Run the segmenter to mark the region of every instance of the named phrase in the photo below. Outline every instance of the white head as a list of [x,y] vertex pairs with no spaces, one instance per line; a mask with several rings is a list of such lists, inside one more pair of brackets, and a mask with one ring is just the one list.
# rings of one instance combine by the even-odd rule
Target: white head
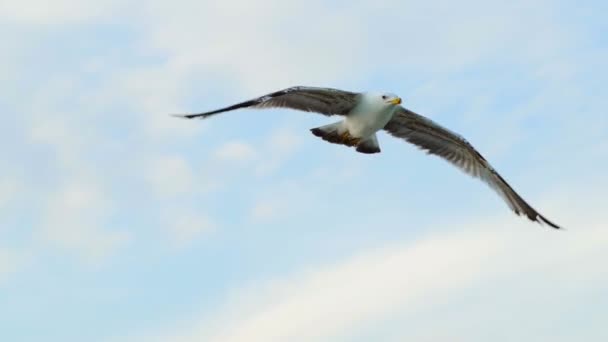
[[365,94],[366,100],[377,105],[381,107],[394,107],[401,104],[402,100],[400,97],[392,93],[374,92],[369,92]]

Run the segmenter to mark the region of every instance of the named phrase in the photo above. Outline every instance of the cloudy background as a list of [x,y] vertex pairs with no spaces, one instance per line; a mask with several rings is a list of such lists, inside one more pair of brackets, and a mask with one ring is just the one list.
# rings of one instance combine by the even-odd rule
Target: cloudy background
[[[608,53],[606,1],[414,1],[380,0],[368,3],[309,1],[53,1],[26,0],[0,2],[0,320],[1,341],[332,341],[604,341],[608,339],[608,223],[608,114]],[[203,111],[293,85],[329,86],[353,90],[386,90],[402,95],[405,105],[466,136],[535,208],[568,230],[556,231],[516,217],[490,189],[442,162],[382,133],[382,154],[369,156],[314,138],[307,129],[331,122],[326,117],[283,110],[235,112],[210,121],[182,121],[166,113]]]

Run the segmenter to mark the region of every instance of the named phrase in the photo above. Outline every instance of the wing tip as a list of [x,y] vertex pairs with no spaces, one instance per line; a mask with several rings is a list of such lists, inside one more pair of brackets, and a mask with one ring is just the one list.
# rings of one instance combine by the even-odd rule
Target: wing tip
[[564,230],[566,229],[556,224],[545,217],[529,206],[529,210],[520,210],[516,208],[512,208],[517,215],[522,215],[532,221],[544,226],[545,225],[557,230]]
[[529,216],[529,219],[533,221],[537,222],[542,225],[547,225],[552,228],[558,230],[565,230],[564,228],[554,223],[543,216],[537,213],[536,214],[536,215],[532,217]]
[[202,119],[206,117],[200,114],[176,114],[172,113],[168,115],[170,116],[185,119],[201,118]]

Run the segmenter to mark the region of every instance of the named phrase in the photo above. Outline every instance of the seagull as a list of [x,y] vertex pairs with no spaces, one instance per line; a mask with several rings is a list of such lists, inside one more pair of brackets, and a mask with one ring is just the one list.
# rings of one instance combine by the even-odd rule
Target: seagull
[[380,92],[353,92],[330,88],[296,86],[277,91],[246,101],[212,111],[193,114],[174,114],[174,116],[190,119],[196,118],[205,119],[218,114],[243,108],[288,108],[302,111],[319,113],[328,116],[338,115],[344,118],[340,121],[311,129],[312,134],[328,142],[355,148],[357,152],[368,154],[380,153],[380,149],[376,133],[382,129],[393,136],[404,140],[433,155],[439,156],[471,176],[482,180],[501,196],[515,214],[526,216],[529,220],[548,225],[556,230],[561,228],[541,215],[522,198],[472,145],[461,136],[437,124],[431,120],[401,106],[402,99],[395,94]]

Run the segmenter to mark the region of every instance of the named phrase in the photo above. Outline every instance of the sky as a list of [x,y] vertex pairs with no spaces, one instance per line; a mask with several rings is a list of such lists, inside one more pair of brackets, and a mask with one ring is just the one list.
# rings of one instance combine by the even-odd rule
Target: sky
[[[608,67],[607,3],[602,1],[427,1],[379,0],[371,2],[335,1],[124,1],[27,0],[0,2],[0,171],[0,340],[5,341],[447,341],[606,341],[608,312],[608,211],[606,171],[608,167]],[[179,120],[167,114],[209,110],[294,85],[326,86],[354,91],[377,90],[395,93],[403,98],[403,105],[465,136],[528,202],[550,220],[566,228],[560,232],[515,216],[491,189],[448,164],[384,133],[379,135],[382,153],[368,156],[314,137],[308,129],[336,121],[320,115],[286,110],[241,110],[203,121]]]

